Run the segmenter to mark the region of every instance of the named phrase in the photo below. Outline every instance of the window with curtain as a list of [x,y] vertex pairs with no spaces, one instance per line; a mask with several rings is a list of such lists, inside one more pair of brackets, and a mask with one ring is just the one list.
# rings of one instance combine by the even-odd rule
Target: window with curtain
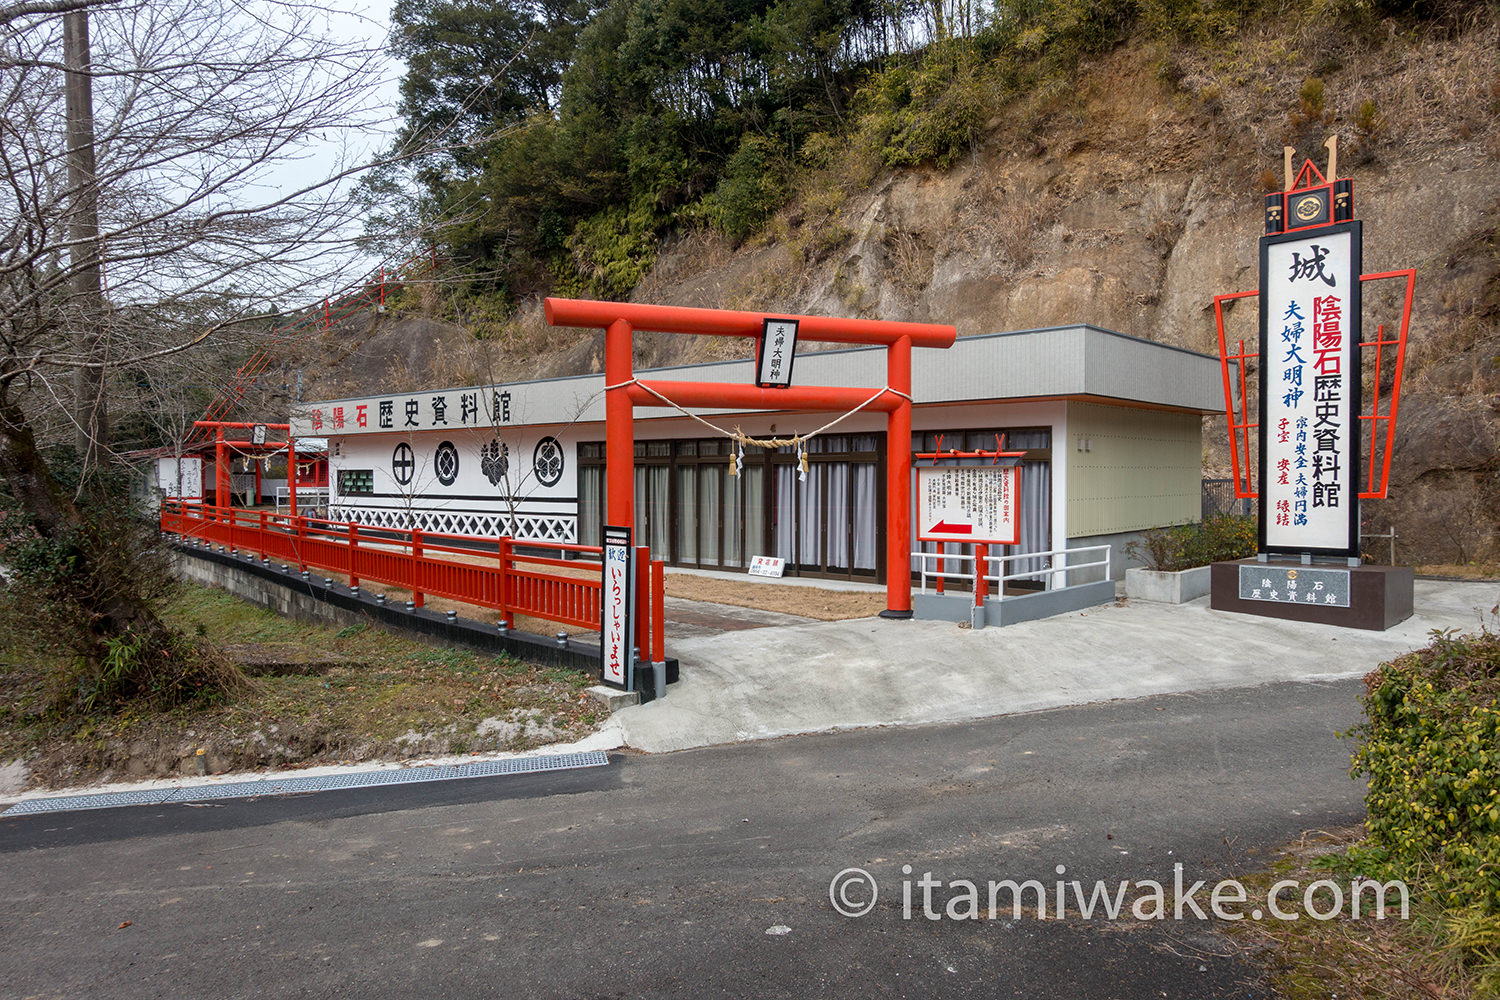
[[[1028,451],[1020,466],[1020,543],[1013,546],[990,547],[990,556],[1043,552],[1051,550],[1051,495],[1050,466],[1052,437],[1050,428],[1001,429],[948,431],[942,434],[942,449],[968,451],[995,450],[997,434],[1003,436],[1006,451]],[[916,542],[916,493],[914,482],[912,488],[912,551],[937,552],[955,556],[974,554],[972,545],[921,543]],[[1019,559],[1007,564],[1007,573],[1037,573],[1018,582],[1023,587],[1046,583],[1045,558]],[[912,445],[915,452],[935,452],[938,448],[939,432],[918,432],[913,435]],[[972,572],[972,563],[955,561],[948,567],[956,572]],[[988,459],[959,459],[958,465],[983,465]],[[920,564],[913,558],[912,569],[916,573]],[[928,561],[929,573],[934,565]]]
[[[786,560],[789,573],[873,578],[878,571],[883,510],[881,434],[828,435],[809,442],[809,471],[806,481],[799,479],[796,450],[766,451],[750,448],[738,476],[729,476],[732,444],[718,439],[637,442],[635,449],[636,532],[641,544],[651,545],[653,556],[677,565],[741,568],[755,555],[774,555]],[[579,450],[580,529],[595,545],[607,487],[602,444],[584,443]]]

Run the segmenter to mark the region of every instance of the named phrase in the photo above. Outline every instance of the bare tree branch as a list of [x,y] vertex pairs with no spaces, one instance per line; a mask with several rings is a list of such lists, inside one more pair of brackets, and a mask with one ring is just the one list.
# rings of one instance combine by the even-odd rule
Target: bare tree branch
[[22,17],[63,14],[77,12],[118,3],[121,0],[30,0],[30,2],[15,3],[0,8],[0,24],[7,24]]

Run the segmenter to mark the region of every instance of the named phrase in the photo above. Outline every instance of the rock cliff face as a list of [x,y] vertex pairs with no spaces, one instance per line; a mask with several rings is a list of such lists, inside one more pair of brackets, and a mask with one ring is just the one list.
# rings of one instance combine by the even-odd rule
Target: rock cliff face
[[[1128,45],[1077,72],[1072,90],[1032,95],[994,117],[966,159],[950,170],[880,171],[851,151],[844,161],[803,177],[796,198],[759,239],[736,249],[700,232],[664,247],[655,268],[632,297],[642,301],[954,323],[961,335],[1082,322],[1216,355],[1213,294],[1255,288],[1263,193],[1282,187],[1282,144],[1326,167],[1325,137],[1340,135],[1339,175],[1354,178],[1356,216],[1365,222],[1365,273],[1414,266],[1418,276],[1389,500],[1365,502],[1367,531],[1397,530],[1399,561],[1423,565],[1500,558],[1500,179],[1500,38],[1493,24],[1448,37],[1347,39],[1254,34],[1216,51],[1184,55]],[[545,328],[535,307],[523,313],[513,343],[448,350],[449,370],[421,373],[451,383],[500,367],[512,378],[599,369],[602,358],[597,340]],[[642,337],[636,353],[641,366],[725,357],[744,346],[723,341]],[[1365,330],[1400,328],[1400,284],[1391,280],[1366,293]],[[1207,422],[1205,474],[1228,475],[1222,418]],[[1254,338],[1255,310],[1246,304],[1229,314],[1231,337]],[[1389,366],[1380,375],[1382,394],[1390,392]],[[1366,364],[1367,395],[1376,375]]]
[[[1412,267],[1419,271],[1388,500],[1365,502],[1367,531],[1397,530],[1399,560],[1424,564],[1492,560],[1500,555],[1500,255],[1500,52],[1493,29],[1453,41],[1385,41],[1377,50],[1336,53],[1344,68],[1323,70],[1328,102],[1322,112],[1302,106],[1298,92],[1329,52],[1300,51],[1284,38],[1247,39],[1235,54],[1163,66],[1160,53],[1126,47],[1081,72],[1079,89],[1062,110],[1034,117],[1024,134],[999,117],[968,160],[948,172],[882,173],[870,187],[849,192],[836,212],[815,221],[793,207],[764,243],[734,252],[707,252],[700,238],[666,254],[641,297],[656,301],[949,322],[965,334],[1083,322],[1216,355],[1213,294],[1256,288],[1263,191],[1282,187],[1281,146],[1292,142],[1326,169],[1322,138],[1337,133],[1343,141],[1339,173],[1354,178],[1356,215],[1365,222],[1365,273]],[[1390,280],[1366,288],[1365,329],[1399,330],[1402,284]],[[1229,474],[1221,418],[1206,428],[1205,474]],[[1249,302],[1229,312],[1229,334],[1253,340],[1256,312]],[[813,225],[848,236],[826,252],[805,230]],[[1380,376],[1384,395],[1392,388],[1388,361]],[[1373,101],[1376,115],[1360,120],[1359,107]],[[1256,63],[1259,50],[1284,54]],[[1366,363],[1367,396],[1375,374]]]

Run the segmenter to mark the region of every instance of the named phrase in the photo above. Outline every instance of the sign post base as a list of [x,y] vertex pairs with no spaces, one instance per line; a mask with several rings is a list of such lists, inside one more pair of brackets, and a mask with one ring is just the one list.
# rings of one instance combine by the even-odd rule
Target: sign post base
[[1229,562],[1215,562],[1211,568],[1210,607],[1216,610],[1383,632],[1413,615],[1414,570],[1410,567],[1306,565],[1295,559],[1273,557],[1264,562],[1251,558]]

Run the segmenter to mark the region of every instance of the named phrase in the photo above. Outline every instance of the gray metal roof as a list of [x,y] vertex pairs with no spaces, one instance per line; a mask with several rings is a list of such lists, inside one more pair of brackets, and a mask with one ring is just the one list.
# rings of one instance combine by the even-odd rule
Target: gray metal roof
[[[1222,380],[1219,358],[1082,324],[963,337],[947,350],[913,349],[913,400],[919,404],[976,401],[1002,401],[1044,397],[1089,397],[1208,413],[1224,411]],[[309,416],[314,408],[322,408],[324,422],[316,433],[339,434],[327,424],[327,414],[336,406],[368,405],[373,413],[378,402],[392,400],[399,415],[406,400],[421,400],[424,413],[433,395],[479,392],[487,405],[495,390],[509,392],[517,424],[552,424],[604,420],[603,375],[594,374],[480,387],[438,389],[304,404],[292,413],[293,434],[312,433]],[[885,350],[878,347],[861,347],[814,353],[799,352],[794,367],[794,384],[879,388],[885,381]],[[749,384],[755,380],[752,360],[698,364],[637,371],[636,378]],[[638,411],[637,420],[676,414],[664,408]],[[373,417],[366,432],[377,432]]]

